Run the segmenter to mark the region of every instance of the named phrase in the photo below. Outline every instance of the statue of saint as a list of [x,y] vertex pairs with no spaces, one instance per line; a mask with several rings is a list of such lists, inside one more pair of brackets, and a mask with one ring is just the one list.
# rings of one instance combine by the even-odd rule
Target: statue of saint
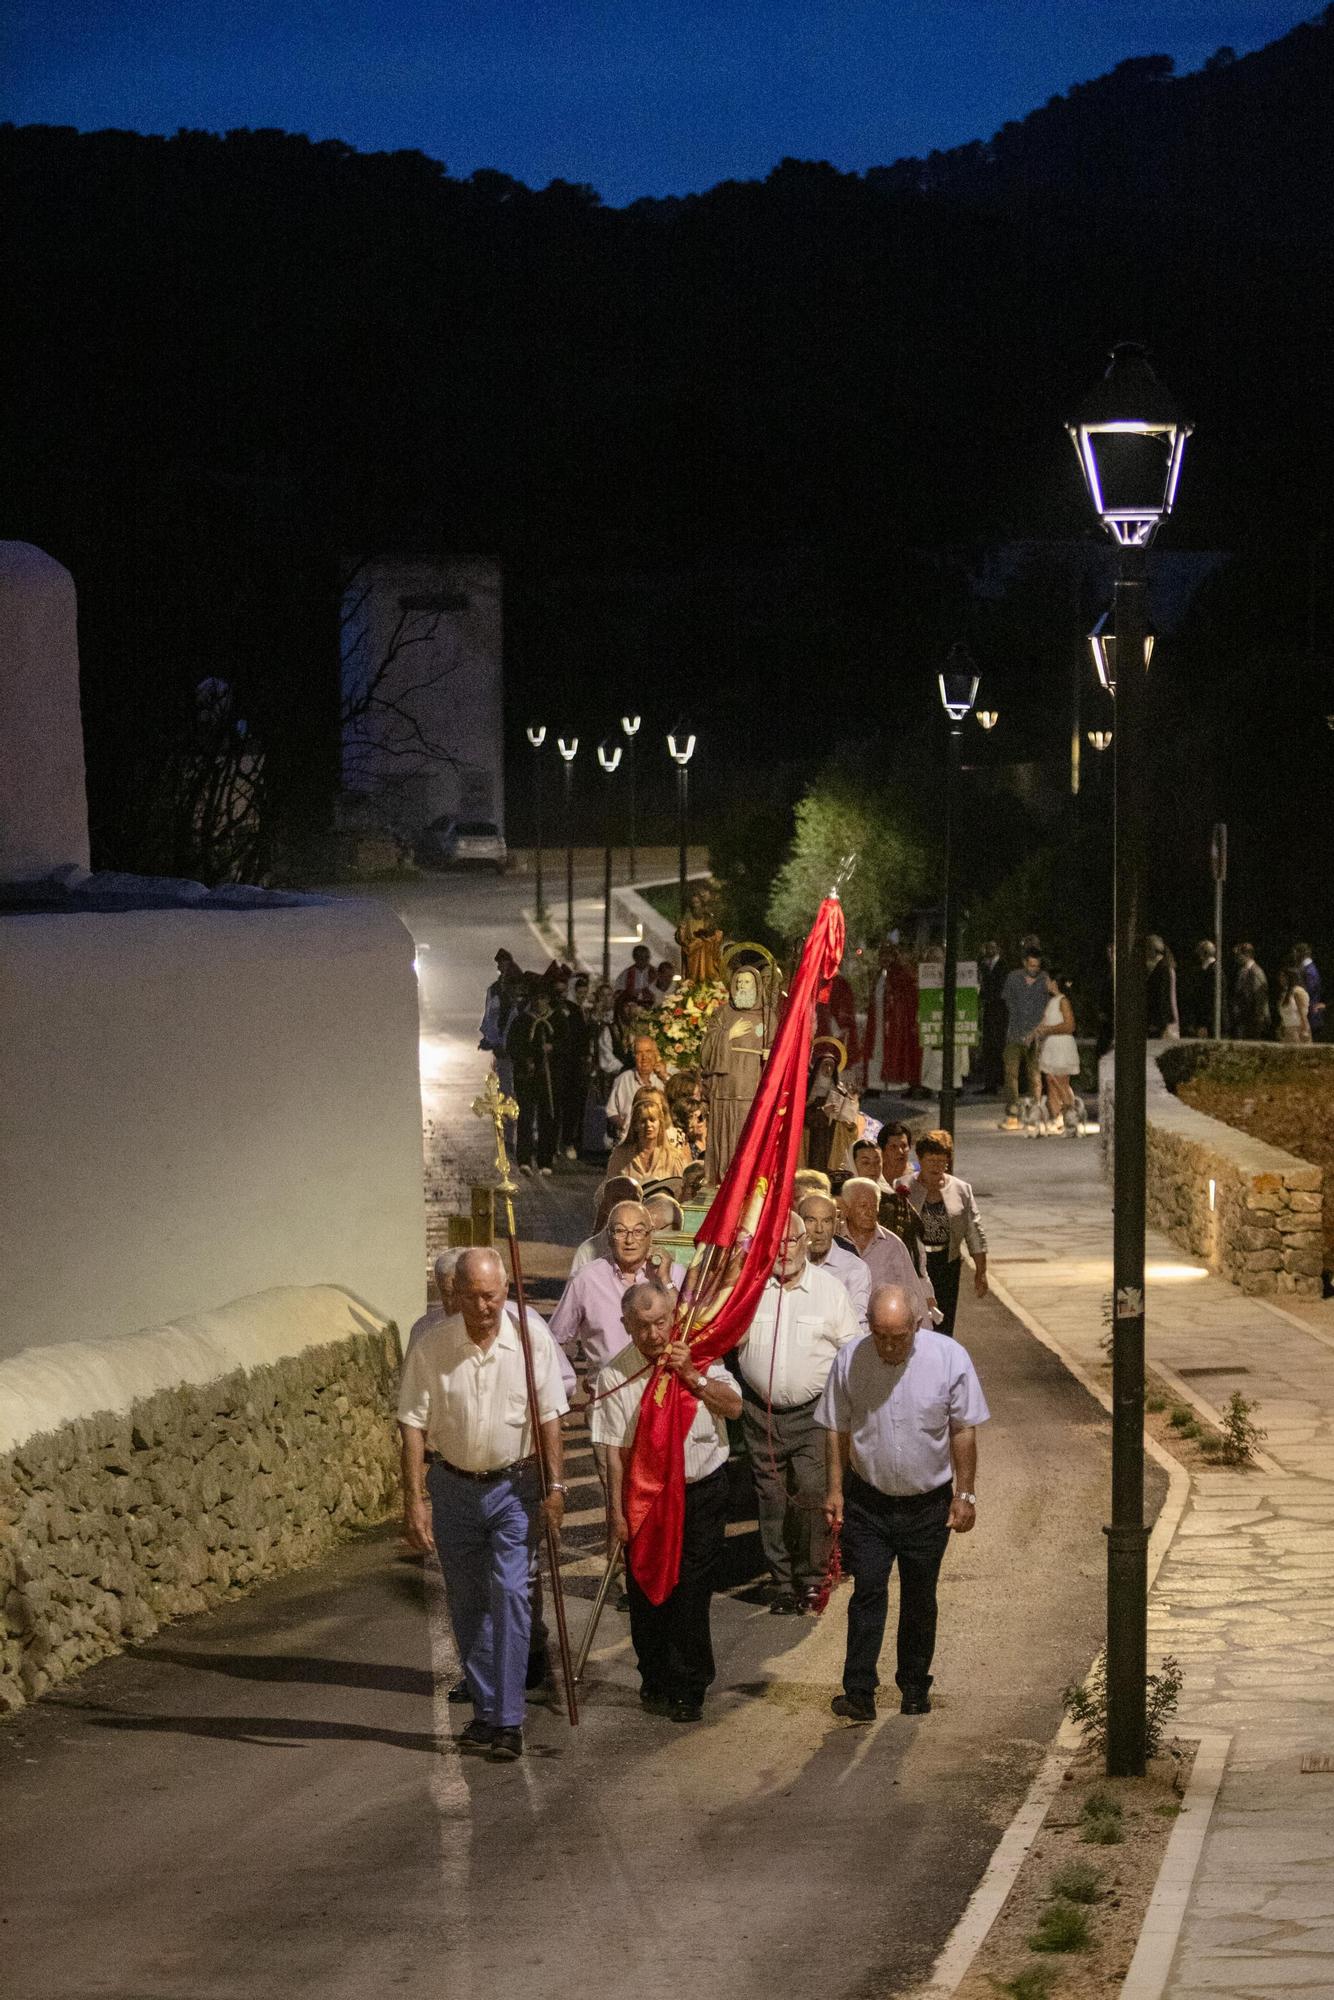
[[686,981],[697,982],[718,979],[721,969],[722,932],[714,917],[711,900],[704,889],[696,888],[689,897],[688,910],[676,927],[675,936],[681,949],[683,973]]
[[777,1007],[776,970],[743,965],[732,972],[728,999],[711,1017],[702,1047],[700,1065],[708,1100],[706,1182],[717,1187],[729,1167],[756,1092],[776,1027]]

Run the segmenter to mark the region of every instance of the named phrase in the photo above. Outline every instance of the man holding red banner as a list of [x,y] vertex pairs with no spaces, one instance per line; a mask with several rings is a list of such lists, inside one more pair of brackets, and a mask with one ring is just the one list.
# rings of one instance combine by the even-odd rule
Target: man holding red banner
[[631,1631],[641,1677],[641,1702],[647,1711],[684,1723],[702,1720],[704,1695],[715,1674],[709,1622],[711,1597],[724,1546],[728,1500],[726,1420],[740,1416],[743,1401],[730,1374],[716,1361],[701,1370],[692,1363],[686,1342],[672,1339],[677,1294],[659,1282],[636,1283],[624,1296],[621,1315],[632,1344],[599,1372],[594,1381],[591,1437],[607,1451],[609,1533],[623,1544],[630,1538],[622,1503],[625,1467],[634,1444],[644,1395],[659,1366],[696,1399],[693,1419],[681,1445],[685,1498],[678,1580],[661,1603],[653,1603],[631,1573],[628,1579]]

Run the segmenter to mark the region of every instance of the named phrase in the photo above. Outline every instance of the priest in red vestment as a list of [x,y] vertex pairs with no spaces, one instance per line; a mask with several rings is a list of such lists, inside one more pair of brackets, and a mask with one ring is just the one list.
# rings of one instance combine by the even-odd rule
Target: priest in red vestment
[[887,1091],[895,1087],[914,1088],[921,1083],[921,1053],[917,1023],[918,991],[915,967],[893,942],[880,947],[879,968],[873,985],[861,1047],[865,1091]]

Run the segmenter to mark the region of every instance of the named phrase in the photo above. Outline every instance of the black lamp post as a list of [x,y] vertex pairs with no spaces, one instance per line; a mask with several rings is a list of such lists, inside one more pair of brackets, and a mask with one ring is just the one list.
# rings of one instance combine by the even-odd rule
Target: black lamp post
[[956,641],[938,678],[939,696],[950,722],[946,779],[944,953],[942,1009],[942,1068],[940,1102],[940,1126],[953,1137],[955,1117],[955,1055],[957,988],[957,909],[953,823],[963,723],[975,705],[980,679],[966,645]]
[[[1146,739],[1146,675],[1128,669],[1117,679],[1115,654],[1110,662],[1110,683],[1116,685],[1115,838],[1115,969],[1113,1267],[1113,1428],[1112,1521],[1108,1527],[1107,1766],[1109,1775],[1141,1775],[1145,1767],[1147,1632],[1147,1542],[1143,1498],[1146,977],[1144,750]],[[1149,635],[1144,555],[1174,500],[1190,428],[1175,400],[1158,381],[1141,345],[1115,347],[1105,377],[1089,392],[1068,426],[1093,508],[1121,551],[1113,618],[1116,653],[1124,663],[1147,662]]]
[[536,724],[527,726],[526,737],[533,751],[534,769],[534,807],[536,838],[535,864],[536,886],[536,918],[539,924],[546,919],[543,873],[543,761],[541,753],[547,734],[546,725]]
[[574,909],[574,865],[572,803],[573,768],[579,742],[578,736],[557,738],[557,747],[563,763],[564,803],[564,825],[566,844],[566,957],[572,966],[575,958]]
[[626,737],[629,824],[628,829],[628,871],[627,880],[633,882],[636,872],[636,739],[641,726],[641,714],[630,712],[621,716],[621,727]]
[[668,752],[677,767],[679,915],[683,920],[687,907],[688,767],[696,746],[696,735],[679,721],[667,737]]
[[[604,854],[602,978],[604,983],[609,984],[611,977],[610,927],[612,884],[612,829],[611,788],[608,784],[604,832],[605,836]],[[597,753],[600,766],[609,779],[614,775],[622,759],[622,747],[608,739],[599,744]]]

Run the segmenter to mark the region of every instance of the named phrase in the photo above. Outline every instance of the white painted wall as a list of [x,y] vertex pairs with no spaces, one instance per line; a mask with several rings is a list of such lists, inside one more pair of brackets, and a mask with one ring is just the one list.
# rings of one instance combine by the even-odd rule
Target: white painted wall
[[405,1330],[423,1309],[424,1244],[417,999],[410,934],[382,903],[343,900],[253,911],[179,910],[110,915],[0,917],[0,1357],[42,1344],[120,1337],[277,1286],[340,1285]]
[[65,568],[33,544],[0,540],[0,807],[0,880],[47,873],[66,864],[89,865],[89,845],[81,723],[74,581]]

